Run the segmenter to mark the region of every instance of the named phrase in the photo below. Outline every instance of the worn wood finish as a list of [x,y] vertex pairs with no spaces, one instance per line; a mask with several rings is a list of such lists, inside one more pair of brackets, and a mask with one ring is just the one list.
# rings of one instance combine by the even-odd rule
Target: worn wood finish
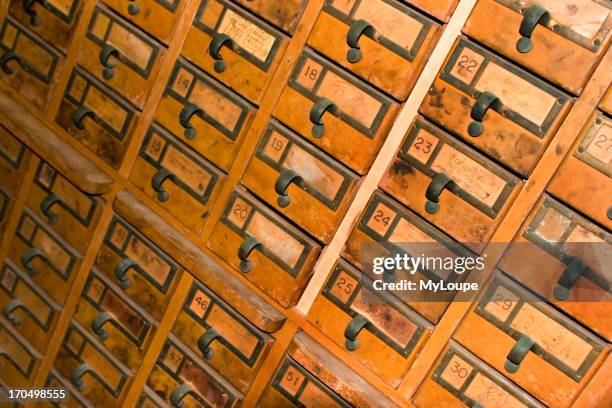
[[612,87],[609,87],[607,91],[601,100],[599,104],[600,109],[607,113],[607,114],[612,115]]
[[407,0],[406,2],[415,6],[423,10],[429,14],[444,22],[448,22],[451,15],[457,6],[460,0]]
[[235,2],[247,8],[262,18],[286,32],[293,34],[296,29],[300,18],[306,7],[308,0],[288,0],[280,2],[271,2],[267,0],[235,0]]
[[2,369],[0,373],[0,381],[12,388],[26,388],[32,384],[37,369],[40,364],[42,357],[28,342],[25,338],[18,333],[12,328],[10,323],[2,316],[0,319],[0,343],[2,346],[3,352],[0,358]]
[[[51,388],[62,388],[67,390],[68,395],[66,399],[61,402],[62,406],[66,408],[87,408],[91,406],[91,404],[87,402],[86,398],[76,388],[70,381],[65,378],[54,369],[52,369],[45,383],[45,386]],[[37,405],[51,408],[50,407],[54,406],[53,403],[39,402]]]

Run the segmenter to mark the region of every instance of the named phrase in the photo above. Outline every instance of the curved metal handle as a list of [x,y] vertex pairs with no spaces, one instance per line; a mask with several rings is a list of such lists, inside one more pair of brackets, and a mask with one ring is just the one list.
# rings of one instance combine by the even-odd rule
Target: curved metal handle
[[108,332],[101,327],[109,321],[114,320],[114,316],[107,312],[100,312],[93,320],[91,323],[91,328],[95,334],[99,337],[99,339],[103,341],[108,338]]
[[20,308],[27,310],[26,306],[23,303],[20,299],[16,298],[7,303],[3,309],[3,314],[15,327],[21,323],[21,319],[17,316],[13,314],[14,311]]
[[30,16],[30,24],[33,26],[38,26],[40,23],[40,18],[36,11],[35,11],[33,7],[36,2],[39,2],[43,7],[47,7],[47,4],[45,0],[22,0],[22,6],[25,13]]
[[345,341],[345,348],[349,351],[353,351],[357,350],[359,346],[359,342],[356,338],[363,328],[364,328],[370,323],[363,315],[357,314],[351,321],[346,328],[344,333]]
[[443,190],[447,188],[451,187],[456,184],[449,176],[441,172],[435,175],[432,179],[426,191],[426,196],[427,200],[425,206],[425,210],[430,214],[434,214],[438,212],[440,207],[439,198]]
[[474,402],[471,406],[471,408],[486,408],[483,405],[478,402]]
[[198,114],[203,114],[204,112],[198,105],[191,103],[187,103],[180,112],[179,116],[179,120],[181,125],[184,129],[184,135],[188,140],[192,140],[196,135],[196,131],[191,124],[190,121],[193,115]]
[[556,299],[560,301],[566,300],[572,288],[581,276],[588,270],[588,266],[579,259],[575,257],[572,257],[560,277],[556,285],[553,289],[553,294]]
[[[383,270],[383,282],[387,283],[391,283],[395,282],[397,275],[396,268],[393,267],[389,268],[384,267]],[[392,251],[386,256],[389,258],[395,258],[395,256],[400,253],[396,251]]]
[[283,208],[288,206],[291,202],[291,198],[286,191],[289,185],[294,182],[300,182],[304,179],[295,171],[291,169],[283,169],[280,174],[275,183],[275,190],[278,195],[277,200],[278,205]]
[[86,373],[94,371],[85,363],[82,363],[76,367],[71,374],[71,382],[76,386],[78,390],[82,390],[85,386],[84,382],[82,378]]
[[215,72],[221,73],[225,71],[227,67],[225,62],[220,54],[220,51],[224,45],[228,47],[233,50],[235,46],[235,41],[226,34],[218,33],[214,35],[214,36],[209,46],[209,52],[212,58],[215,59],[214,68]]
[[58,196],[54,194],[50,194],[41,201],[40,205],[40,209],[42,213],[46,216],[49,224],[56,224],[58,221],[58,215],[51,211],[51,207],[56,204],[63,202]]
[[251,270],[252,266],[250,261],[248,258],[251,252],[257,247],[262,245],[254,236],[249,236],[244,239],[243,243],[239,247],[237,255],[240,260],[239,268],[242,273],[247,273]]
[[358,44],[360,37],[364,34],[368,36],[373,37],[375,33],[375,30],[372,24],[365,20],[361,19],[362,20],[356,20],[352,22],[348,32],[346,41],[349,47],[350,47],[347,53],[347,61],[351,63],[355,63],[361,60],[362,56],[359,44]]
[[31,247],[24,252],[20,258],[21,264],[28,272],[32,276],[36,276],[37,272],[36,268],[32,264],[33,260],[38,257],[45,259],[44,255],[39,249],[35,247]]
[[481,135],[484,129],[482,122],[486,113],[490,108],[494,108],[501,104],[501,100],[494,94],[488,91],[486,91],[479,94],[473,107],[472,107],[470,115],[473,120],[468,127],[468,134],[473,137],[477,137]]
[[111,57],[118,58],[119,56],[119,51],[113,46],[109,44],[105,44],[100,51],[99,56],[99,60],[103,67],[103,78],[109,80],[113,78],[114,74],[114,69],[117,65],[116,61],[110,59]]
[[550,15],[546,9],[538,5],[533,5],[526,10],[522,21],[519,30],[521,37],[517,42],[516,45],[517,50],[521,53],[526,53],[530,51],[533,45],[531,37],[535,29],[538,24],[547,24],[550,19]]
[[176,176],[172,172],[167,169],[162,167],[163,168],[159,168],[151,180],[152,187],[156,192],[158,201],[163,202],[167,201],[169,198],[169,194],[163,185],[166,179],[170,179],[171,181],[176,182]]
[[535,341],[526,335],[522,333],[515,345],[508,354],[505,362],[504,367],[508,372],[512,373],[516,373],[519,369],[520,365],[528,353],[535,344]]
[[171,393],[170,400],[172,405],[177,408],[182,408],[183,406],[182,400],[189,394],[195,393],[195,390],[187,383],[183,383],[175,390]]
[[318,138],[322,137],[325,132],[324,123],[322,119],[324,113],[328,111],[334,114],[338,113],[337,106],[333,102],[326,98],[319,98],[315,103],[311,109],[310,114],[310,120],[313,125],[311,133],[314,137]]
[[4,72],[9,75],[13,75],[13,71],[8,65],[8,63],[12,61],[17,61],[18,64],[23,67],[23,62],[20,56],[19,56],[15,53],[12,51],[8,51],[1,57],[0,58],[0,66],[3,72]]
[[115,269],[115,274],[119,280],[120,286],[124,289],[128,288],[131,284],[129,278],[126,276],[129,269],[137,266],[137,263],[128,257],[125,257],[118,263]]
[[90,109],[86,107],[82,105],[77,108],[73,115],[73,122],[78,129],[84,129],[85,127],[83,123],[85,117],[89,117],[93,119],[95,117],[95,113]]
[[210,360],[214,355],[214,351],[209,347],[212,342],[216,339],[221,338],[220,334],[212,328],[210,328],[200,337],[196,345],[203,354],[203,356],[206,360]]
[[130,2],[128,5],[128,13],[133,16],[138,14],[140,11],[140,6],[133,0],[129,0]]

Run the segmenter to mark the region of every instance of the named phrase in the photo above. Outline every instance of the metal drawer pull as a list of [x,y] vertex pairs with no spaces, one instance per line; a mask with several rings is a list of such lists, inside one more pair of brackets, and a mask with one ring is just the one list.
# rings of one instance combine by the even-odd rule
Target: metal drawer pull
[[116,48],[109,44],[105,44],[102,48],[99,55],[99,60],[103,67],[103,79],[109,80],[113,78],[114,74],[114,69],[117,65],[116,61],[110,59],[111,57],[118,58],[119,56],[119,52]]
[[213,38],[209,46],[209,53],[214,60],[215,58],[214,69],[217,73],[221,73],[225,71],[227,67],[225,62],[220,54],[220,50],[225,46],[233,50],[235,46],[234,42],[228,35],[217,33]]
[[89,117],[93,120],[95,118],[95,114],[92,110],[88,108],[83,105],[82,105],[74,112],[73,117],[73,121],[75,125],[78,129],[85,129],[85,127],[83,123],[85,117]]
[[336,105],[327,98],[319,98],[315,103],[312,108],[310,112],[310,120],[313,125],[311,132],[312,136],[316,138],[319,138],[323,136],[325,132],[324,123],[322,119],[324,113],[328,111],[334,114],[338,114],[338,110]]
[[131,283],[127,275],[127,271],[131,268],[137,266],[137,263],[132,260],[128,257],[125,257],[118,263],[115,269],[115,274],[119,280],[119,284],[121,288],[125,289],[130,287]]
[[2,312],[5,317],[15,326],[19,325],[21,323],[21,319],[17,316],[13,314],[14,311],[20,308],[27,310],[26,306],[23,303],[20,299],[14,298],[10,302],[6,304]]
[[438,212],[440,208],[439,198],[442,192],[446,189],[455,186],[455,182],[447,175],[440,172],[435,175],[431,181],[426,191],[426,196],[427,200],[425,204],[425,210],[430,214],[434,214]]
[[58,196],[54,194],[50,194],[41,201],[40,205],[40,209],[42,213],[46,216],[49,224],[57,224],[58,220],[58,216],[53,212],[51,211],[51,207],[56,204],[62,202]]
[[82,377],[89,372],[94,372],[86,363],[82,363],[76,367],[71,374],[71,379],[72,383],[76,386],[78,390],[84,390],[85,384]]
[[0,67],[2,68],[3,72],[9,75],[13,74],[13,70],[8,66],[8,63],[14,60],[15,61],[22,67],[23,67],[23,62],[21,58],[17,54],[12,51],[8,51],[1,57],[0,58]]
[[345,341],[345,348],[349,351],[353,351],[357,350],[359,346],[359,342],[356,338],[361,331],[363,329],[370,323],[364,316],[357,314],[351,321],[346,328],[344,333]]
[[566,300],[572,288],[581,276],[590,268],[579,259],[573,256],[560,276],[556,286],[553,289],[553,294],[556,299],[560,301]]
[[[388,283],[392,283],[396,281],[397,274],[396,269],[395,267],[387,268],[385,267],[383,271],[383,282]],[[390,258],[395,258],[397,254],[401,255],[401,252],[397,251],[390,251],[387,257]]]
[[176,182],[176,176],[172,172],[167,169],[162,167],[157,171],[151,180],[152,189],[153,188],[157,194],[157,200],[161,202],[165,202],[170,198],[168,191],[162,186],[166,179],[170,179],[171,181]]
[[128,13],[133,16],[138,14],[140,11],[140,6],[133,0],[129,0],[130,3],[128,5]]
[[612,207],[609,207],[607,211],[607,218],[610,220],[612,220]]
[[347,53],[347,61],[351,63],[356,63],[361,60],[362,54],[360,47],[358,43],[361,36],[364,34],[372,38],[375,34],[375,30],[372,24],[365,20],[361,19],[362,20],[357,20],[352,23],[348,32],[346,42],[350,48]]
[[471,408],[486,408],[483,405],[478,402],[474,402],[471,406]]
[[34,4],[38,2],[44,7],[48,7],[46,0],[23,0],[22,5],[25,13],[30,16],[30,25],[34,26],[38,26],[40,23],[40,17],[34,9]]
[[194,389],[187,383],[183,383],[177,389],[172,392],[170,397],[171,403],[175,408],[181,408],[185,405],[181,401],[189,394],[196,394]]
[[546,9],[538,5],[534,5],[526,9],[523,19],[520,26],[519,31],[521,38],[517,41],[516,46],[517,50],[521,53],[528,53],[532,48],[533,44],[531,37],[537,25],[542,24],[547,25],[550,21],[550,15]]
[[522,333],[520,337],[514,346],[508,354],[505,362],[504,367],[508,372],[512,373],[516,373],[519,369],[520,365],[528,353],[535,344],[535,341],[526,335]]
[[91,323],[91,328],[101,341],[105,341],[108,337],[108,332],[102,328],[104,324],[115,319],[110,313],[106,312],[100,312],[94,319]]
[[251,252],[257,247],[262,245],[255,237],[249,236],[244,239],[238,250],[238,257],[240,260],[239,268],[242,273],[247,273],[251,270],[252,266],[251,262],[248,258]]
[[35,247],[31,247],[25,251],[22,255],[20,259],[21,263],[31,276],[36,276],[37,272],[36,268],[32,264],[33,260],[38,257],[42,258],[44,261],[45,256],[39,249]]
[[199,114],[203,114],[204,112],[198,105],[191,103],[187,103],[181,111],[179,116],[179,120],[181,125],[184,129],[184,134],[186,139],[190,140],[194,139],[196,135],[196,131],[191,124],[190,121],[193,115]]
[[473,137],[477,137],[481,135],[484,130],[482,122],[487,111],[491,108],[495,108],[501,106],[501,100],[491,92],[486,91],[479,94],[474,105],[472,107],[470,116],[473,120],[468,127],[468,134]]
[[209,346],[216,339],[221,339],[221,335],[212,328],[210,328],[200,337],[197,343],[198,348],[203,354],[204,359],[209,360],[213,358],[214,352]]
[[280,174],[275,183],[275,191],[278,195],[277,200],[278,205],[283,208],[287,207],[291,203],[291,198],[286,191],[290,184],[294,182],[299,182],[303,181],[302,177],[295,171],[291,169],[283,169]]

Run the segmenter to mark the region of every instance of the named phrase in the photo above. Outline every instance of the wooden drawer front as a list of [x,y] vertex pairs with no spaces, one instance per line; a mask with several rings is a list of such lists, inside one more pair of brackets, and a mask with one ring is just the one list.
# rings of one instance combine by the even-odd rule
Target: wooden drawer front
[[[463,320],[453,337],[477,356],[547,405],[557,407],[568,407],[586,383],[582,378],[587,377],[597,368],[607,353],[603,342],[508,279],[498,276],[488,288],[477,306]],[[514,373],[507,371],[513,367],[517,369]],[[530,340],[535,343],[529,348]]]
[[[468,35],[575,94],[579,94],[606,49],[612,25],[611,2],[606,0],[585,0],[573,1],[569,4],[555,0],[532,0],[527,2],[519,0],[479,0],[472,12],[463,30]],[[535,22],[530,30],[531,21]]]
[[335,160],[308,143],[285,127],[273,120],[269,125],[259,145],[246,170],[241,182],[245,186],[298,225],[321,241],[329,243],[350,204],[360,177]]
[[263,95],[269,84],[288,43],[287,37],[276,29],[237,6],[226,0],[202,0],[201,4],[186,38],[182,54],[213,76],[219,79],[231,88],[254,103],[259,104]]
[[208,211],[225,179],[225,175],[211,163],[203,159],[192,151],[162,128],[154,124],[146,136],[137,159],[130,174],[130,180],[147,195],[155,200],[182,223],[197,234],[201,234],[204,223],[208,217]]
[[12,388],[28,386],[32,384],[42,356],[39,355],[26,340],[11,327],[11,324],[4,317],[0,317],[0,343],[2,351],[0,354],[0,381]]
[[[335,266],[329,279],[308,314],[308,320],[331,338],[339,345],[350,351],[355,358],[367,366],[392,387],[397,387],[432,330],[431,326],[423,319],[395,298],[383,292],[373,291],[372,281],[341,259]],[[355,336],[347,337],[346,331],[353,331]]]
[[9,8],[9,13],[24,26],[44,39],[47,43],[52,44],[63,53],[67,53],[72,34],[84,2],[80,0],[47,0],[43,2],[35,1],[11,0]]
[[178,10],[181,0],[103,0],[106,4],[124,17],[144,30],[165,44],[169,43],[173,33],[174,33],[179,16]]
[[371,165],[387,133],[389,124],[398,109],[398,105],[390,99],[364,82],[340,69],[308,49],[305,49],[297,62],[292,75],[283,91],[273,114],[285,124],[359,173],[364,175]]
[[31,153],[29,149],[18,139],[10,132],[0,125],[0,188],[11,197],[14,197],[24,182],[23,175],[26,169]]
[[569,96],[462,37],[457,41],[439,76],[434,82],[420,109],[423,114],[524,176],[529,175],[573,102]]
[[595,111],[583,129],[570,154],[567,156],[548,186],[548,191],[565,202],[587,215],[610,230],[612,230],[612,119],[599,111]]
[[27,29],[10,17],[6,17],[0,33],[0,66],[3,72],[1,78],[20,94],[38,107],[44,110],[56,78],[56,74],[64,60],[61,54]]
[[123,399],[133,376],[128,369],[104,350],[102,346],[81,326],[73,322],[68,329],[65,337],[54,363],[55,368],[60,375],[70,380],[72,384],[89,402],[95,406],[107,408],[117,407]]
[[42,353],[46,352],[55,322],[60,310],[59,306],[54,302],[14,263],[10,259],[6,259],[0,271],[0,306],[3,315],[28,342],[33,345],[35,349]]
[[543,405],[484,363],[458,344],[452,340],[435,364],[429,376],[421,385],[412,401],[419,408],[439,407],[458,408],[480,406],[502,408],[544,408]]
[[479,252],[491,238],[501,220],[522,186],[522,181],[512,174],[443,131],[418,117],[408,133],[403,144],[380,183],[381,188],[395,197],[411,209],[437,226],[458,241]]
[[230,198],[228,203],[209,240],[207,246],[227,263],[245,274],[244,276],[285,307],[294,306],[311,276],[313,267],[321,248],[316,242],[271,211],[243,189],[237,188]]
[[108,276],[112,282],[119,284],[125,293],[157,320],[160,320],[170,299],[174,285],[181,270],[178,265],[150,241],[119,217],[115,216],[112,221],[95,263],[98,270]]
[[[406,2],[415,6],[423,10],[429,14],[444,22],[447,22],[454,11],[456,7],[460,0],[408,0]],[[348,0],[351,2],[356,0]]]
[[259,406],[264,407],[291,407],[314,408],[318,407],[335,408],[337,407],[346,408],[353,406],[343,399],[313,375],[302,367],[289,356],[285,356],[271,383],[266,389],[259,402]]
[[140,109],[142,109],[150,91],[160,65],[160,61],[165,48],[133,25],[129,24],[102,6],[96,6],[86,34],[81,42],[76,62],[81,65],[103,82],[114,89]]
[[82,143],[112,167],[116,169],[120,166],[140,113],[116,94],[111,91],[82,69],[76,68],[72,73],[58,112],[55,121],[70,134]]
[[285,0],[281,2],[271,2],[267,0],[234,0],[235,3],[238,3],[282,30],[291,34],[293,34],[300,18],[309,0]]
[[172,332],[185,344],[189,347],[209,365],[222,375],[225,379],[242,392],[246,393],[259,369],[268,350],[274,340],[245,319],[202,284],[196,282],[192,287],[181,312],[177,318]]
[[599,104],[600,109],[607,113],[608,115],[612,115],[612,86],[610,87],[609,87],[606,93],[602,99]]
[[0,237],[3,237],[6,226],[8,219],[8,214],[9,214],[12,201],[11,195],[0,186]]
[[57,233],[68,241],[70,245],[84,254],[101,212],[102,199],[84,193],[47,163],[41,160],[27,199],[27,204],[30,209]]
[[242,394],[214,372],[184,345],[177,340],[174,336],[170,335],[148,380],[147,385],[170,406],[201,406],[219,408],[237,407],[243,398]]
[[136,403],[136,408],[166,408],[171,406],[165,402],[160,396],[153,392],[146,384],[143,388],[143,391],[140,397]]
[[[373,273],[371,267],[364,266],[364,260],[374,256],[390,256],[401,253],[420,254],[427,256],[439,256],[445,259],[460,257],[472,257],[471,253],[442,232],[380,191],[376,191],[371,198],[365,210],[346,241],[342,256],[372,279],[378,280],[382,277]],[[405,290],[393,290],[393,295],[433,323],[437,323],[448,306],[453,296],[442,302],[442,296],[436,295],[435,300],[417,301],[417,297]],[[463,281],[469,270],[461,274],[444,269],[437,270],[421,268],[413,274],[403,274],[399,276],[383,276],[383,281],[387,278],[420,281],[424,279],[428,280],[452,282]],[[424,293],[420,293],[418,298],[423,299]]]
[[61,238],[53,232],[35,215],[29,210],[25,208],[18,225],[16,235],[13,240],[8,256],[12,260],[26,271],[33,281],[47,293],[51,299],[59,304],[63,304],[71,288],[72,280],[79,268],[81,261],[80,256]]
[[609,270],[612,245],[612,234],[582,217],[566,206],[548,196],[543,196],[515,241],[500,263],[500,268],[528,287],[567,312],[609,341],[612,341],[612,328],[609,323],[612,312],[612,292],[608,283],[612,281],[612,271]]
[[93,336],[103,343],[106,349],[131,370],[135,372],[140,363],[152,336],[152,319],[136,305],[121,293],[121,289],[109,281],[106,277],[94,270],[89,275],[73,318],[81,324]]
[[333,0],[326,0],[322,11],[316,21],[308,40],[309,45],[326,56],[399,100],[406,100],[431,51],[440,31],[440,25],[428,17],[394,0],[347,1]]
[[91,408],[92,406],[73,385],[70,381],[63,377],[53,368],[52,368],[46,381],[44,387],[49,388],[62,389],[66,390],[67,397],[58,404],[54,403],[37,403],[37,406],[43,406],[69,408]]
[[228,172],[233,163],[238,150],[248,130],[256,108],[243,98],[213,78],[191,65],[184,58],[179,58],[170,79],[165,93],[160,102],[155,115],[155,120],[224,171]]

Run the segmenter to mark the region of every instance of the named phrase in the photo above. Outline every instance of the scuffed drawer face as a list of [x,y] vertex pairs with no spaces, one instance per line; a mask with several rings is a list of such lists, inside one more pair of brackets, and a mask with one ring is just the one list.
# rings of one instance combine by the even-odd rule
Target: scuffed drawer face
[[154,124],[149,131],[140,150],[138,157],[131,170],[130,179],[134,185],[158,203],[183,224],[197,234],[201,233],[211,205],[214,201],[225,179],[225,175],[212,164],[197,155],[162,128]]
[[42,356],[35,351],[22,336],[15,332],[8,321],[4,318],[0,318],[0,345],[2,345],[2,354],[0,354],[0,381],[11,388],[26,387],[32,384]]
[[287,308],[295,305],[311,276],[313,267],[321,248],[317,243],[274,213],[242,188],[234,190],[220,219],[215,226],[207,245],[211,250],[282,305]]
[[542,197],[511,247],[506,253],[499,266],[505,272],[567,312],[609,341],[612,341],[612,328],[609,323],[612,312],[612,291],[609,286],[612,281],[612,234],[587,220],[563,204],[546,195]]
[[47,163],[41,160],[36,173],[27,200],[27,206],[60,236],[67,240],[69,244],[79,252],[84,253],[95,228],[101,212],[102,203],[101,199],[83,192]]
[[162,350],[157,362],[152,371],[147,383],[148,387],[165,401],[166,406],[173,406],[227,408],[240,406],[243,395],[214,372],[184,345],[171,335]]
[[307,319],[340,346],[345,348],[356,359],[365,365],[392,387],[397,387],[431,332],[432,328],[427,322],[395,298],[381,291],[374,291],[372,281],[341,259],[335,266],[326,284],[310,310]]
[[434,82],[420,109],[421,113],[522,175],[529,175],[569,109],[572,101],[569,96],[530,74],[516,67],[460,36],[439,75]]
[[284,0],[280,2],[272,2],[268,0],[235,0],[233,1],[247,8],[260,17],[286,32],[293,34],[300,18],[309,0]]
[[346,401],[300,365],[287,355],[283,360],[272,381],[265,390],[259,402],[258,406],[265,407],[299,407],[314,408],[318,407],[335,408],[348,408],[353,406]]
[[[458,257],[471,257],[470,252],[445,234],[413,213],[391,198],[377,190],[370,200],[365,210],[345,243],[341,256],[373,279],[382,279],[387,282],[403,279],[417,282],[424,280],[454,282],[463,281],[469,270],[453,272],[446,269],[420,268],[413,274],[398,274],[394,271],[385,271],[382,276],[374,274],[371,267],[367,267],[367,261],[376,256],[392,256],[403,253],[414,254],[422,254],[426,257],[440,257],[444,259],[452,259]],[[432,323],[437,323],[453,298],[453,293],[447,298],[437,295],[428,300],[423,299],[423,292],[418,297],[405,290],[392,290],[392,294]]]
[[172,292],[181,270],[177,264],[162,251],[121,218],[115,216],[111,223],[95,263],[96,268],[113,282],[119,285],[127,295],[158,321],[160,320],[170,299]]
[[61,308],[47,296],[27,275],[23,270],[10,260],[6,259],[4,264],[0,270],[0,308],[4,317],[35,349],[42,353],[46,352],[54,326]]
[[81,12],[84,1],[78,0],[53,0],[37,1],[11,0],[9,8],[9,14],[30,30],[40,36],[46,42],[53,45],[59,50],[66,54],[79,16]]
[[319,240],[328,243],[334,234],[350,204],[359,181],[359,177],[349,169],[311,145],[279,123],[273,120],[269,125],[241,180],[242,184],[276,209]]
[[77,55],[77,63],[84,67],[107,86],[112,88],[136,106],[142,110],[151,89],[163,55],[165,51],[164,47],[139,29],[120,18],[104,7],[98,6],[94,11],[86,33],[80,44],[79,51]]
[[135,304],[127,299],[119,287],[109,282],[105,276],[92,271],[88,277],[73,318],[93,336],[97,338],[111,354],[130,369],[135,372],[140,364],[152,336],[153,324],[148,316]]
[[176,28],[179,17],[179,9],[181,5],[181,0],[103,0],[103,2],[134,24],[138,26],[157,39],[167,45],[169,42]]
[[427,408],[435,406],[453,408],[473,407],[478,406],[494,408],[545,408],[539,402],[491,368],[455,342],[451,341],[432,369],[428,376],[419,388],[412,401],[418,408]]
[[547,188],[549,192],[578,210],[587,215],[610,230],[612,229],[612,119],[599,111],[595,111],[586,124],[571,151],[566,157]]
[[580,93],[584,85],[602,56],[610,37],[610,29],[612,25],[611,4],[609,0],[571,0],[562,2],[557,0],[479,0],[472,12],[463,30],[469,36],[504,55],[575,94]]
[[18,224],[16,233],[9,250],[8,257],[23,269],[36,285],[40,287],[56,303],[63,304],[70,290],[73,279],[80,266],[81,258],[63,239],[53,232],[34,214],[25,208]]
[[372,87],[322,58],[309,49],[305,49],[300,56],[287,85],[284,89],[274,111],[274,116],[291,128],[360,174],[365,174],[371,165],[386,136],[390,122],[398,109],[398,104]]
[[247,392],[267,353],[273,342],[272,338],[261,331],[241,316],[206,287],[196,282],[192,287],[183,307],[176,320],[172,333],[231,384],[243,393]]
[[453,336],[454,339],[496,370],[503,374],[548,406],[569,407],[587,381],[582,378],[588,378],[598,367],[609,350],[605,343],[507,278],[500,275],[488,287],[483,297],[466,316]]
[[54,362],[54,367],[59,374],[70,381],[71,383],[89,403],[96,407],[112,408],[120,405],[132,379],[132,373],[103,349],[101,345],[80,326],[73,322],[68,329],[60,349]]
[[20,94],[39,108],[45,110],[59,71],[64,59],[58,51],[10,17],[6,17],[2,26],[0,34],[0,68],[2,72],[0,77]]
[[434,45],[440,30],[440,25],[424,15],[394,0],[372,0],[368,1],[344,0],[326,0],[324,6],[315,23],[307,44],[368,82],[376,86],[399,100],[406,100]]
[[180,57],[171,76],[164,95],[159,103],[155,116],[155,120],[184,142],[224,171],[228,172],[232,164],[252,121],[256,108],[243,98],[207,74],[201,71]]
[[8,221],[13,202],[21,185],[27,181],[24,176],[31,158],[31,154],[30,150],[8,131],[0,125],[0,238],[2,238]]
[[480,253],[495,231],[522,186],[522,182],[511,173],[421,118],[417,118],[407,135],[403,144],[380,183],[381,188],[396,198],[415,212],[437,226],[453,238]]
[[288,41],[286,36],[268,24],[227,0],[202,0],[184,44],[182,54],[211,75],[217,78],[234,90],[256,104],[260,103],[264,92],[267,88],[287,46]]
[[72,73],[59,109],[55,119],[56,123],[112,167],[116,169],[120,166],[140,114],[134,107],[96,80],[87,72],[77,67]]
[[[460,0],[409,0],[405,2],[415,6],[421,9],[431,15],[444,22],[447,22],[454,11],[456,7]],[[356,1],[354,0],[346,0],[349,1]]]

